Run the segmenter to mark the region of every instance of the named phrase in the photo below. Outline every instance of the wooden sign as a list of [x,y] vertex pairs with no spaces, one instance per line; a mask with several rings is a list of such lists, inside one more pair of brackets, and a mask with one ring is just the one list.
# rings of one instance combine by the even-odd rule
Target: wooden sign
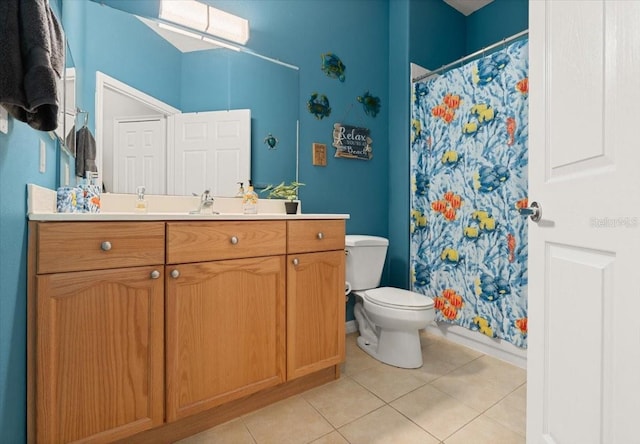
[[326,166],[327,162],[326,157],[326,145],[318,143],[313,143],[312,148],[313,146],[312,164],[315,166]]
[[368,160],[372,159],[372,140],[369,136],[369,129],[335,123],[333,133],[333,145],[336,149],[335,157],[341,157]]

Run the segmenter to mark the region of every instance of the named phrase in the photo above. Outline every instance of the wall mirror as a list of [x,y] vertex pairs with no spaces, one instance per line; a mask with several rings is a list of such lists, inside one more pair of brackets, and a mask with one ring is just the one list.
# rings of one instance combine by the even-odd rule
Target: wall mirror
[[[252,179],[257,188],[273,183],[297,180],[299,89],[299,73],[297,67],[258,54],[248,49],[234,50],[218,46],[206,45],[194,48],[188,37],[183,37],[184,46],[177,40],[170,41],[161,35],[155,18],[136,15],[114,6],[87,0],[62,0],[63,23],[75,65],[75,106],[88,112],[88,116],[79,114],[77,119],[86,121],[96,140],[98,171],[107,192],[132,192],[132,189],[114,189],[114,177],[121,177],[119,183],[145,185],[154,195],[157,191],[144,182],[149,164],[143,157],[141,164],[122,170],[122,164],[114,156],[125,125],[136,126],[145,134],[147,122],[162,121],[165,129],[160,131],[166,138],[163,142],[147,136],[148,145],[164,144],[167,150],[162,169],[166,177],[164,188],[158,193],[183,194],[201,193],[205,187],[222,196],[234,195],[239,187],[227,172],[236,167],[226,161],[234,155],[223,153],[217,157],[221,167],[214,183],[193,182],[179,190],[170,185],[175,182],[176,151],[170,147],[175,140],[173,116],[227,112],[231,110],[250,110],[250,177],[239,177],[243,182]],[[202,165],[192,161],[187,173]]]

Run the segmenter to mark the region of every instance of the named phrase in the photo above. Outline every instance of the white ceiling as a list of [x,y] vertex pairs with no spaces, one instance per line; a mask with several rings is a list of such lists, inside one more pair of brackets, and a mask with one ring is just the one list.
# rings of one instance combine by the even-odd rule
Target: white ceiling
[[470,15],[470,14],[492,2],[494,0],[443,0],[448,4],[466,16]]

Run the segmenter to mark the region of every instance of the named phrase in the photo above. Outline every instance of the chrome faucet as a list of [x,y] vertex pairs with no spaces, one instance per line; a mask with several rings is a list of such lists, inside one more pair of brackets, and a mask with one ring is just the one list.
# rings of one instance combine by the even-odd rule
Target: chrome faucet
[[219,212],[213,210],[214,197],[210,194],[210,190],[206,189],[203,193],[200,198],[199,206],[197,210],[190,211],[190,214],[202,214],[204,209],[211,209],[211,214],[219,214]]

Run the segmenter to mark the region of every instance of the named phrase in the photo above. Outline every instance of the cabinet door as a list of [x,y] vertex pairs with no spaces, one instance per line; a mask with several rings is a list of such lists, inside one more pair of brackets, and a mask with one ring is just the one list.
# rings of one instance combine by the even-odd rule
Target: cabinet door
[[167,392],[167,422],[178,419],[284,382],[285,365],[285,256],[276,256],[167,266],[166,288],[167,302],[166,308]]
[[287,274],[287,379],[293,379],[339,363],[344,360],[345,326],[345,297],[344,293],[345,277],[345,255],[344,250],[288,255]]
[[39,275],[37,278],[36,400],[37,408],[36,415],[37,443],[69,442],[88,438],[95,442],[107,442],[126,437],[163,423],[163,345],[164,341],[163,320],[164,312],[162,266]]

